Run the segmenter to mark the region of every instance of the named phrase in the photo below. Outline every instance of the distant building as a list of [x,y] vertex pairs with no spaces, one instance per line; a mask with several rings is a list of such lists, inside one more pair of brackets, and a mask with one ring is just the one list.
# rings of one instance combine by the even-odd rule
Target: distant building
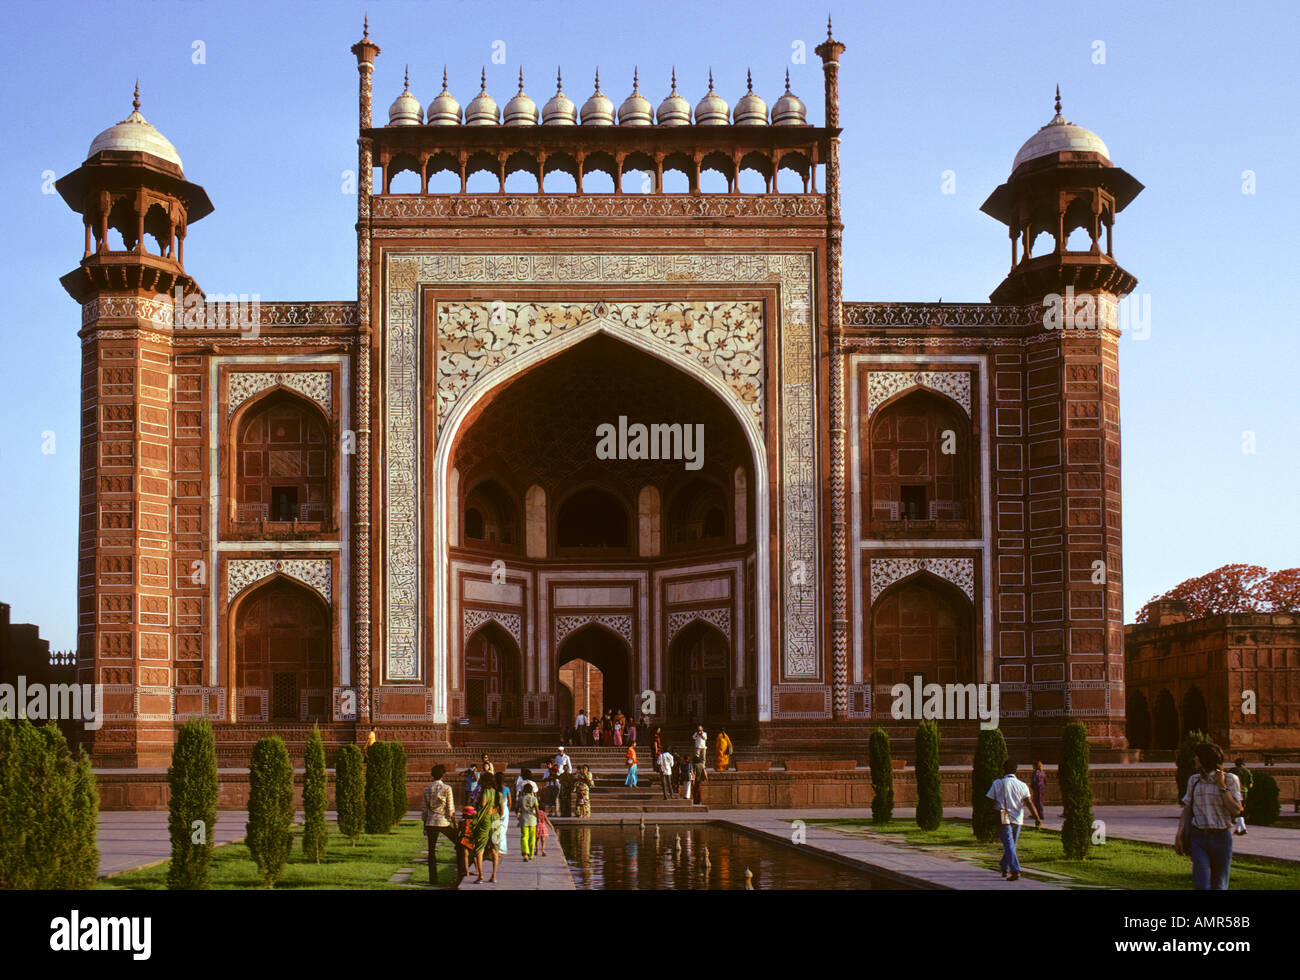
[[1127,734],[1130,748],[1150,751],[1175,750],[1182,735],[1191,730],[1204,730],[1231,755],[1239,752],[1254,756],[1269,750],[1300,751],[1300,613],[1230,613],[1192,619],[1187,604],[1180,600],[1161,600],[1152,604],[1149,623],[1126,626]]

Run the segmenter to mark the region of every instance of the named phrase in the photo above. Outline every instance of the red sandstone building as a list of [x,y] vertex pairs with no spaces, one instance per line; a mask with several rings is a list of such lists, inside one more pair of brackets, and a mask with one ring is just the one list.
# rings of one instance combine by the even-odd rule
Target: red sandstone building
[[[418,747],[470,740],[547,741],[572,720],[575,665],[599,673],[602,706],[642,712],[667,728],[726,725],[741,744],[844,751],[881,723],[908,737],[915,724],[891,719],[891,686],[910,680],[1001,684],[1001,728],[1015,744],[1050,744],[1070,718],[1086,721],[1098,753],[1124,747],[1117,301],[1136,284],[1112,254],[1113,219],[1141,189],[1094,134],[1056,115],[1026,142],[982,209],[1008,227],[1011,269],[987,305],[844,301],[841,271],[843,222],[867,219],[839,162],[839,41],[824,41],[825,121],[817,126],[789,88],[769,107],[750,89],[731,108],[713,87],[695,107],[674,89],[656,110],[635,86],[620,108],[597,89],[579,110],[559,88],[541,110],[521,89],[500,111],[484,87],[463,109],[445,86],[426,108],[406,89],[382,121],[371,118],[377,46],[367,37],[352,47],[360,74],[357,300],[259,304],[255,312],[207,304],[183,257],[190,226],[213,210],[170,144],[137,111],[96,138],[84,163],[56,186],[85,224],[84,260],[61,281],[81,306],[83,419],[78,654],[82,680],[105,684],[106,719],[92,746],[100,764],[165,764],[179,719],[206,715],[229,753],[271,730],[297,741],[318,721],[336,744],[374,726]],[[1068,289],[1096,315],[1061,324],[1045,319],[1044,297]],[[618,430],[616,459],[597,450],[603,425]],[[944,727],[953,745],[975,734],[970,721]],[[537,185],[531,193],[505,190],[522,173]],[[740,192],[744,172],[757,173],[762,192]],[[700,189],[711,171],[726,192]],[[495,192],[470,190],[488,174]]]
[[1255,757],[1272,753],[1292,760],[1300,757],[1300,623],[1295,613],[1230,613],[1191,619],[1187,605],[1179,600],[1163,600],[1151,603],[1149,622],[1126,626],[1127,694],[1127,734],[1130,748],[1147,752],[1166,752],[1176,749],[1182,736],[1192,730],[1204,731],[1228,752]]

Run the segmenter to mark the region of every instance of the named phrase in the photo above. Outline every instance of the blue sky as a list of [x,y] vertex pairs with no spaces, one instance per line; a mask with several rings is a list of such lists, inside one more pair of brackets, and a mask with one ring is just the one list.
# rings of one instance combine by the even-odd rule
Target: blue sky
[[[1296,283],[1300,132],[1295,122],[1300,14],[1294,4],[1131,3],[832,4],[837,37],[848,46],[841,73],[845,215],[845,297],[851,300],[984,301],[1006,272],[1010,252],[1003,228],[977,208],[1006,177],[1018,146],[1050,118],[1053,86],[1060,82],[1066,118],[1099,132],[1115,161],[1147,186],[1116,224],[1115,253],[1151,300],[1150,337],[1120,343],[1126,620],[1152,595],[1228,561],[1247,561],[1277,568],[1300,565],[1300,422],[1295,391],[1300,342],[1287,283]],[[144,114],[179,148],[188,178],[205,186],[217,209],[187,237],[187,268],[207,291],[257,293],[265,300],[354,299],[355,198],[342,192],[341,172],[355,166],[356,69],[350,52],[367,9],[377,44],[376,113],[383,120],[409,62],[414,93],[425,104],[439,89],[444,62],[462,106],[475,94],[482,65],[499,104],[511,96],[519,67],[539,104],[549,95],[557,63],[565,69],[567,93],[581,105],[599,66],[603,90],[619,104],[638,65],[642,92],[657,105],[675,64],[682,93],[693,102],[703,96],[712,67],[718,92],[734,105],[752,68],[757,92],[773,103],[787,68],[815,123],[823,121],[820,63],[811,50],[824,36],[825,10],[789,3],[394,2],[238,3],[118,1],[11,5],[4,18],[12,37],[4,94],[9,136],[0,160],[5,350],[0,379],[0,597],[61,649],[75,644],[79,379],[78,308],[57,283],[81,259],[81,223],[56,194],[41,193],[46,170],[60,177],[79,165],[93,136],[129,113],[132,84],[140,78]],[[942,173],[955,172],[956,194],[941,194]],[[791,63],[799,41],[806,42],[807,64]],[[1246,170],[1255,175],[1255,194],[1242,193]],[[505,63],[491,61],[498,41],[505,42]]]

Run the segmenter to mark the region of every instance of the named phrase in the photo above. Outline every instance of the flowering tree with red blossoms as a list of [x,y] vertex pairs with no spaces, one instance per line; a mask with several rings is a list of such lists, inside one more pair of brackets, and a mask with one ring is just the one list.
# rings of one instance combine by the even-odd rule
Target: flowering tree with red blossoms
[[1177,599],[1187,603],[1193,620],[1222,613],[1256,612],[1300,612],[1300,568],[1285,569],[1270,573],[1265,567],[1249,564],[1228,564],[1200,576],[1187,579],[1168,591],[1151,599],[1137,614],[1137,623],[1148,622],[1151,603],[1162,600]]

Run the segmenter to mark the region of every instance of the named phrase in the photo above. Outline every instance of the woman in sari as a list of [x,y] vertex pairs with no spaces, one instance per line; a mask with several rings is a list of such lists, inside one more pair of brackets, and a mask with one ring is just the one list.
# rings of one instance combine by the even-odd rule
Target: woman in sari
[[724,728],[719,731],[715,745],[715,762],[717,771],[724,771],[729,768],[734,747]]
[[496,881],[497,865],[498,861],[495,840],[501,816],[503,798],[497,789],[495,777],[485,774],[481,783],[480,794],[475,815],[469,829],[470,845],[473,855],[475,870],[478,876],[475,883],[480,883],[483,879],[483,859],[485,855],[492,861],[492,872],[491,883]]
[[652,740],[654,761],[657,770],[658,765],[658,761],[663,752],[662,732],[660,727],[655,727]]
[[495,777],[495,787],[501,798],[500,814],[501,818],[494,836],[494,849],[497,855],[502,856],[507,854],[507,838],[511,806],[511,796],[510,787],[505,783],[504,772],[496,772]]
[[587,765],[583,765],[574,778],[574,812],[576,817],[583,818],[589,817],[591,812],[590,803],[590,791],[594,784],[594,780]]

